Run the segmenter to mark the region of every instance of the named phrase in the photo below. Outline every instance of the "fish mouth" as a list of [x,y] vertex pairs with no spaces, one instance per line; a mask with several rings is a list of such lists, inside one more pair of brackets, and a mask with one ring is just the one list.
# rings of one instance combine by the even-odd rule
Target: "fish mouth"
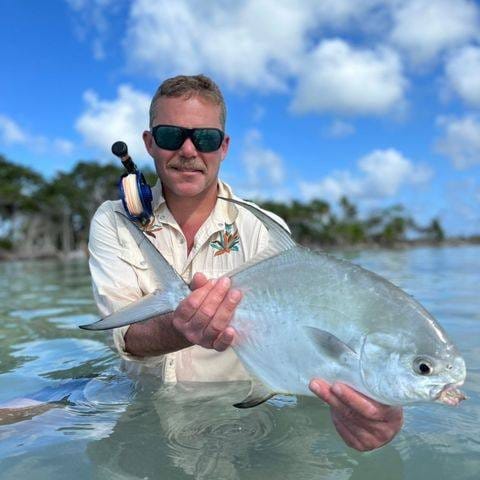
[[434,398],[434,401],[445,404],[449,405],[456,406],[462,401],[467,399],[466,395],[462,391],[457,388],[463,384],[463,382],[453,384],[451,383],[446,385],[438,392]]

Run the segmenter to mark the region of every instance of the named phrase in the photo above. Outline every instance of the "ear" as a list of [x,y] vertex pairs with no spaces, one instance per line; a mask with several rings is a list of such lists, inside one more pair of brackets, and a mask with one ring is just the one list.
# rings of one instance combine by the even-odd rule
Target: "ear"
[[147,151],[152,158],[154,156],[154,152],[155,144],[153,137],[150,131],[146,130],[145,130],[142,135],[143,140]]
[[227,135],[225,135],[224,139],[220,148],[221,150],[221,160],[223,161],[226,156],[228,152],[230,141],[230,137]]

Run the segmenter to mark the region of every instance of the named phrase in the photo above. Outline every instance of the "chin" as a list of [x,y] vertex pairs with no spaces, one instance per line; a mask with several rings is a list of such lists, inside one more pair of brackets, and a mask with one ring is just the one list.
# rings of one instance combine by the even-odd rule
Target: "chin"
[[172,187],[174,188],[166,187],[175,195],[181,197],[185,197],[190,198],[198,196],[207,191],[210,188],[202,182],[201,184],[194,182],[182,182],[181,184],[177,184]]

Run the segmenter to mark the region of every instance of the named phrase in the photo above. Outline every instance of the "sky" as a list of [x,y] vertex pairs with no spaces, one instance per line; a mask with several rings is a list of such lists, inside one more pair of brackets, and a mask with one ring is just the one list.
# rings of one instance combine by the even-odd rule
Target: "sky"
[[115,161],[109,149],[114,141],[123,139],[138,166],[152,165],[140,138],[147,126],[150,98],[163,80],[173,75],[203,73],[212,77],[222,90],[228,107],[226,132],[231,136],[230,151],[222,166],[221,177],[243,198],[308,201],[317,197],[335,204],[343,194],[357,204],[361,215],[401,202],[420,224],[438,217],[449,235],[480,234],[480,1],[465,0],[44,0],[0,0],[0,153],[12,162],[29,166],[51,179],[59,171],[68,171],[80,160]]

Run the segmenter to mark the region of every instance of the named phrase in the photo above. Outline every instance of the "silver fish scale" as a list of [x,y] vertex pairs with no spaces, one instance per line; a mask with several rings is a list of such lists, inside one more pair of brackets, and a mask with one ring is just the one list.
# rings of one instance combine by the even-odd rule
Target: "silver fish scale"
[[361,384],[360,367],[349,364],[342,365],[321,354],[310,339],[303,326],[311,326],[331,333],[360,353],[364,336],[378,329],[411,332],[413,328],[416,335],[434,336],[430,323],[435,321],[423,308],[408,295],[382,278],[355,265],[321,253],[315,253],[301,247],[295,247],[232,276],[233,285],[244,292],[244,297],[231,323],[240,336],[235,350],[247,367],[275,391],[308,394],[308,380],[317,375],[327,379],[339,379],[355,385]]
[[[263,221],[269,231],[271,245],[258,258],[248,262],[240,272],[231,275],[233,286],[242,289],[244,296],[231,323],[238,333],[234,347],[245,366],[273,392],[309,395],[308,381],[316,376],[329,381],[342,381],[374,399],[394,405],[437,400],[454,405],[466,397],[455,388],[464,382],[466,374],[465,362],[443,330],[426,310],[410,296],[383,278],[351,263],[296,246],[284,228],[252,205],[232,200],[242,205]],[[187,286],[139,229],[121,215],[120,220],[133,236],[142,254],[154,272],[159,289],[97,322],[81,327],[93,330],[108,329],[143,321],[154,316],[174,310],[179,301],[189,293]],[[270,395],[264,388],[253,388],[251,396],[241,405],[250,406]],[[283,252],[260,261],[274,250]]]

